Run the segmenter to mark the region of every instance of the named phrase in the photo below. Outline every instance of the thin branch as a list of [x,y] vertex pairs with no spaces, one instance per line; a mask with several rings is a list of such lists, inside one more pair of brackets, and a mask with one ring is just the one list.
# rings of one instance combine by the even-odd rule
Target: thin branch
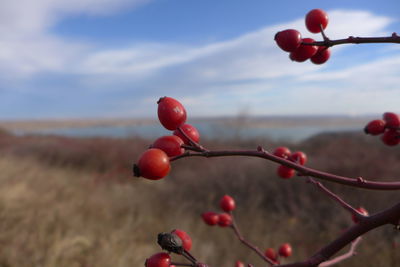
[[240,156],[256,157],[266,159],[286,166],[294,169],[298,171],[301,176],[309,176],[332,182],[360,188],[375,190],[400,190],[400,182],[382,182],[368,181],[364,179],[360,178],[353,178],[335,175],[328,173],[320,171],[307,167],[300,165],[289,160],[278,157],[272,154],[265,151],[237,150],[217,150],[213,151],[193,152],[186,151],[183,155],[170,158],[171,162],[182,158],[191,157],[208,157],[206,158],[215,157]]
[[318,267],[326,267],[331,266],[347,259],[357,254],[357,252],[355,251],[362,239],[361,235],[360,237],[359,237],[351,243],[351,245],[350,250],[346,253],[335,258],[331,260],[321,263]]
[[324,46],[329,47],[337,45],[346,44],[352,44],[373,43],[396,43],[400,44],[400,36],[395,33],[394,32],[391,36],[385,37],[356,37],[350,36],[347,38],[343,39],[331,40],[328,38],[324,39],[324,41],[318,41],[310,43],[306,42],[302,42],[303,45]]
[[232,228],[235,234],[240,241],[246,246],[252,250],[257,254],[265,261],[272,265],[273,265],[276,263],[264,255],[264,253],[256,246],[252,244],[244,238],[239,229],[235,221],[233,214],[230,211],[230,213],[232,220],[231,228]]
[[309,176],[307,182],[315,185],[322,191],[337,202],[345,209],[348,211],[360,221],[364,220],[367,216],[364,215],[359,212],[353,207],[337,195],[332,192],[319,182],[310,177]]
[[300,262],[293,263],[289,264],[279,265],[279,267],[308,267],[317,266],[322,263],[328,261],[331,256],[335,255],[339,251],[359,237],[371,230],[377,228],[386,224],[396,224],[400,218],[400,202],[393,206],[379,213],[370,216],[366,218],[362,224],[355,224],[335,240],[330,243],[321,249],[307,260]]

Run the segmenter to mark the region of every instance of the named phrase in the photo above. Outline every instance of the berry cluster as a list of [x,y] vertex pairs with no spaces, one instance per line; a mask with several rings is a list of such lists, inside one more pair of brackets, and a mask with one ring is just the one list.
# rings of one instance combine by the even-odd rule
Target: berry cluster
[[232,223],[232,217],[230,214],[235,208],[236,206],[235,201],[232,197],[228,195],[225,195],[221,198],[220,203],[220,208],[225,212],[221,213],[218,213],[210,211],[206,212],[205,211],[202,215],[203,221],[208,225],[212,226],[214,225],[218,225],[222,227],[226,227],[231,225]]
[[270,248],[266,249],[264,253],[266,257],[273,261],[276,264],[280,264],[280,262],[279,257],[283,257],[286,258],[291,256],[292,254],[292,248],[290,244],[289,243],[285,243],[281,245],[278,250],[278,254],[273,248]]
[[170,172],[170,157],[178,156],[183,154],[185,150],[182,146],[187,145],[191,145],[198,142],[200,138],[199,133],[195,127],[189,124],[185,124],[187,117],[186,111],[183,105],[178,101],[170,97],[161,97],[158,102],[158,117],[161,124],[167,129],[173,131],[172,135],[159,137],[149,149],[144,152],[140,157],[138,163],[134,165],[134,172],[135,176],[141,176],[148,179],[157,180],[164,178]]
[[[219,205],[223,212],[224,213],[218,213],[210,211],[206,212],[202,214],[203,221],[208,225],[212,226],[214,225],[218,225],[222,227],[226,227],[229,226],[235,229],[236,227],[236,234],[238,233],[237,226],[233,222],[233,216],[232,212],[236,207],[235,201],[232,197],[228,195],[224,195],[220,200]],[[273,248],[269,248],[265,250],[264,256],[270,260],[273,264],[279,264],[279,257],[289,257],[292,253],[292,246],[288,243],[283,243],[279,248],[277,254]],[[235,267],[244,267],[245,265],[244,263],[238,260],[235,264]],[[243,240],[243,237],[238,238]],[[290,150],[289,153],[290,156]]]
[[382,133],[381,139],[383,143],[389,146],[394,146],[400,144],[400,117],[398,114],[391,112],[385,112],[382,119],[378,119],[370,121],[365,127],[364,130],[366,134],[374,135],[381,135]]
[[[301,165],[305,165],[307,161],[307,157],[305,153],[301,151],[299,151],[291,153],[290,149],[286,147],[279,147],[275,149],[273,153],[274,155],[282,158],[287,159]],[[295,176],[295,170],[291,168],[284,165],[280,165],[277,170],[277,172],[278,176],[284,179],[289,179]]]
[[[323,64],[329,59],[330,55],[330,49],[326,46],[320,46],[312,45],[316,41],[311,38],[302,38],[300,32],[294,29],[288,29],[283,31],[278,32],[275,36],[275,40],[278,46],[283,50],[290,53],[289,57],[292,61],[303,62],[309,59],[315,64]],[[306,15],[305,22],[307,29],[312,33],[317,33],[321,32],[325,38],[323,31],[328,25],[328,17],[325,11],[318,9],[313,9]]]

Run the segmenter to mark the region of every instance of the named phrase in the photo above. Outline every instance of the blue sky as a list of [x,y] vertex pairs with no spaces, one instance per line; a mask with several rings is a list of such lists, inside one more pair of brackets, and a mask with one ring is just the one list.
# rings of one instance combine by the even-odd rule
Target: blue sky
[[400,29],[400,4],[399,0],[383,1],[276,1],[256,0],[252,1],[226,0],[215,1],[173,0],[1,0],[0,5],[0,119],[116,117],[156,117],[156,99],[165,95],[177,98],[185,105],[190,116],[207,116],[234,115],[244,112],[252,115],[337,114],[353,115],[379,113],[386,111],[400,112],[400,46],[395,44],[367,45],[345,45],[332,48],[332,57],[325,65],[316,66],[309,62],[295,63],[288,60],[288,55],[276,47],[273,37],[277,31],[292,28],[300,29],[304,37],[322,38],[318,35],[307,33],[304,26],[304,16],[312,8],[321,8],[327,11],[330,19],[326,32],[331,39],[350,36],[384,36]]

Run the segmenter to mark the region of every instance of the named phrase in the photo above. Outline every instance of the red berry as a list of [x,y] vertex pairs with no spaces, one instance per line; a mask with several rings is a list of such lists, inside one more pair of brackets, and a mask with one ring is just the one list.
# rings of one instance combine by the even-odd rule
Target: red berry
[[381,139],[383,142],[385,144],[389,146],[394,146],[399,144],[400,142],[400,132],[394,129],[389,129],[385,131],[381,138]]
[[313,9],[307,13],[305,20],[305,23],[308,30],[313,33],[317,33],[321,32],[320,26],[321,24],[323,29],[327,28],[328,20],[328,16],[326,12],[320,9]]
[[225,212],[229,212],[234,210],[235,208],[235,203],[234,199],[230,196],[229,195],[225,195],[221,198],[220,203],[220,205],[221,209],[225,211]]
[[184,231],[177,229],[176,229],[171,232],[179,236],[183,243],[183,248],[189,252],[192,246],[192,240],[190,236]]
[[238,260],[237,262],[236,260],[235,267],[245,267],[244,263]]
[[269,248],[267,249],[266,249],[265,253],[264,253],[266,257],[273,261],[276,261],[277,259],[277,255],[274,249],[273,248]]
[[222,227],[226,227],[231,225],[232,223],[232,218],[230,214],[226,213],[222,213],[218,215],[218,225]]
[[[303,62],[315,55],[318,49],[317,47],[318,46],[301,44],[295,51],[291,52],[289,57],[290,57],[291,60],[299,62]],[[306,38],[302,39],[302,42],[307,43],[311,43],[315,42],[314,39],[310,38]]]
[[170,169],[170,162],[168,157],[166,153],[158,148],[152,148],[145,151],[141,156],[137,165],[138,169],[139,175],[145,178],[153,180],[157,180],[163,178],[169,173]]
[[277,170],[277,173],[279,177],[286,179],[292,178],[295,174],[295,170],[291,168],[284,165],[280,165]]
[[299,163],[297,164],[304,165],[307,161],[307,157],[305,153],[300,151],[298,151],[293,153],[292,153],[289,159],[294,162]]
[[217,213],[213,212],[206,212],[202,214],[202,217],[205,223],[209,225],[216,225],[218,223],[219,219],[219,215]]
[[276,32],[275,38],[274,38],[277,43],[278,46],[283,50],[287,52],[291,52],[294,51],[300,46],[301,42],[301,34],[297,30],[291,29],[286,29],[288,30],[281,31],[277,33]]
[[164,136],[157,139],[152,146],[152,148],[157,148],[162,150],[170,157],[176,156],[180,155],[184,153],[184,149],[181,147],[184,143],[180,137],[173,135],[171,136]]
[[[200,136],[198,130],[193,126],[189,124],[185,124],[181,126],[182,131],[190,138],[195,142],[198,143],[200,138]],[[190,145],[189,140],[178,130],[176,130],[172,133],[175,135],[181,138],[185,144]]]
[[275,149],[273,153],[276,156],[283,158],[288,158],[290,156],[291,152],[289,149],[290,148],[284,147],[279,147]]
[[153,255],[150,258],[146,259],[145,266],[146,267],[170,267],[171,265],[171,259],[168,253],[158,253]]
[[317,64],[322,64],[326,62],[330,57],[331,51],[330,53],[330,49],[324,46],[319,46],[317,51],[315,55],[313,55],[310,59],[312,63]]
[[[364,208],[362,207],[358,207],[360,208],[355,209],[362,214],[362,215],[367,216],[369,215],[368,211]],[[352,219],[354,223],[358,223],[359,221],[357,217],[353,215],[352,214]]]
[[392,128],[396,128],[400,127],[400,117],[395,113],[389,112],[387,112],[383,114],[383,119],[386,123],[386,127]]
[[288,243],[284,243],[286,244],[282,244],[279,249],[279,252],[278,252],[280,256],[284,257],[288,257],[292,255],[292,248],[290,244]]
[[182,104],[178,101],[170,97],[163,97],[159,99],[158,104],[158,117],[161,123],[166,129],[171,130],[175,130],[186,122],[186,111]]
[[366,134],[377,135],[381,134],[384,132],[386,124],[386,122],[382,120],[374,120],[372,121],[371,121],[365,126],[364,131]]

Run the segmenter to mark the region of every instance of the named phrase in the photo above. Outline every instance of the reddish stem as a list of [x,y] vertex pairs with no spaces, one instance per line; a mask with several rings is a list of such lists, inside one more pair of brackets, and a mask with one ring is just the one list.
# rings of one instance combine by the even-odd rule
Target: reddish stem
[[340,176],[320,171],[297,164],[289,160],[278,157],[272,154],[265,151],[234,150],[220,150],[218,151],[211,151],[193,152],[187,151],[183,154],[179,156],[173,157],[169,160],[174,161],[182,158],[189,157],[208,157],[206,158],[215,157],[238,156],[258,157],[266,159],[286,166],[292,168],[296,170],[303,176],[309,176],[320,179],[341,184],[347,185],[355,187],[368,189],[375,190],[400,190],[400,182],[380,182],[368,181],[363,179]]
[[341,198],[328,189],[319,182],[314,180],[313,178],[309,177],[307,182],[316,185],[319,189],[325,193],[330,197],[340,204],[342,207],[348,211],[353,215],[360,221],[366,219],[364,218],[368,217],[362,214],[356,209],[346,202]]
[[346,253],[335,258],[331,260],[327,261],[324,262],[317,266],[320,267],[326,267],[331,266],[347,259],[357,254],[355,250],[361,241],[362,239],[362,237],[358,237],[356,240],[351,243],[351,245],[350,250]]
[[206,149],[200,145],[200,144],[196,142],[189,136],[183,131],[181,127],[178,127],[177,130],[187,139],[188,139],[189,142],[192,146],[200,151],[206,151]]
[[248,247],[261,257],[262,259],[272,265],[276,263],[275,262],[266,257],[262,251],[256,246],[252,244],[244,238],[239,229],[236,223],[233,215],[231,211],[230,213],[232,220],[231,228],[233,229],[235,234],[240,241],[246,246]]
[[372,215],[368,217],[363,221],[357,224],[355,224],[335,240],[324,247],[315,254],[308,259],[302,262],[290,263],[292,264],[279,265],[279,267],[308,267],[317,266],[323,262],[327,261],[331,257],[334,255],[348,244],[350,244],[354,240],[369,231],[373,229],[377,228],[386,224],[392,224],[397,225],[398,221],[400,218],[400,202],[391,207],[379,213]]

